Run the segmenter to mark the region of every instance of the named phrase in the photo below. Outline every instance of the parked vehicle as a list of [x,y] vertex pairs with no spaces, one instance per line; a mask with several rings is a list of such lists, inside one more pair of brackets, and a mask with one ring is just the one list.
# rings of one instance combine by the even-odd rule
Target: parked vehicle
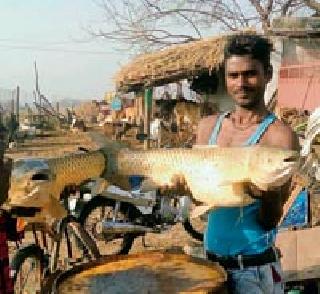
[[146,193],[139,192],[141,190],[124,191],[117,187],[113,186],[109,186],[107,190],[96,196],[82,206],[79,216],[79,220],[86,230],[97,243],[100,250],[105,254],[127,254],[131,249],[134,239],[138,236],[142,236],[149,232],[156,233],[160,233],[170,228],[178,222],[182,222],[187,232],[193,237],[199,240],[203,240],[203,235],[197,229],[188,218],[191,204],[191,199],[187,196],[162,196],[156,191],[150,191]]

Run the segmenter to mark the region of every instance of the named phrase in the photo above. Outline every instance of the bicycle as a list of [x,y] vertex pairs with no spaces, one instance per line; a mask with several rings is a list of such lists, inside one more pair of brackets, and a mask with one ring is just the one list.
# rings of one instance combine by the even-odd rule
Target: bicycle
[[[14,281],[15,287],[15,293],[40,293],[45,280],[50,274],[70,268],[77,263],[94,260],[100,257],[99,251],[95,243],[90,236],[82,227],[76,218],[69,214],[61,220],[55,221],[51,226],[43,223],[32,223],[26,227],[26,231],[31,231],[33,235],[33,243],[18,249],[11,262],[11,275]],[[30,216],[30,209],[21,208],[11,212],[14,216]],[[48,241],[48,235],[51,240],[51,247]]]

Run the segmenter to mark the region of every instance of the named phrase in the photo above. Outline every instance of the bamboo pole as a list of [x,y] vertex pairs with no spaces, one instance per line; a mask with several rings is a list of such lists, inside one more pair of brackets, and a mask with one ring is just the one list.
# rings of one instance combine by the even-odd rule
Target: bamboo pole
[[149,149],[150,147],[150,125],[152,106],[152,88],[146,88],[145,91],[144,99],[144,103],[145,107],[144,108],[145,112],[144,119],[144,132],[147,136],[147,140],[144,141],[144,149]]
[[21,87],[17,86],[16,91],[16,120],[18,124],[19,125],[20,125],[19,120],[20,122],[20,111],[19,113],[20,107],[20,88]]

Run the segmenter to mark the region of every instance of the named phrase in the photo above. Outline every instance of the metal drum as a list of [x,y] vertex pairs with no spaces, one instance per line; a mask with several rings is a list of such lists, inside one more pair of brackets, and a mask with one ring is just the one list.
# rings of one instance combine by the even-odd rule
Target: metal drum
[[118,256],[106,257],[93,263],[78,266],[60,275],[48,284],[46,288],[47,293],[75,293],[80,294],[84,293],[99,294],[105,293],[116,294],[135,293],[139,294],[150,293],[155,294],[170,293],[227,293],[225,284],[226,280],[226,273],[219,265],[205,260],[192,257],[184,254],[176,253],[146,252],[146,253],[124,256]]

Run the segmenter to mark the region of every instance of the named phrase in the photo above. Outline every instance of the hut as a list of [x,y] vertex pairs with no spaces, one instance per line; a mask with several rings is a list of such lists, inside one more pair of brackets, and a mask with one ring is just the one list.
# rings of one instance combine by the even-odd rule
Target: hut
[[[130,63],[122,67],[115,77],[116,88],[118,92],[124,92],[135,91],[141,100],[139,104],[144,110],[144,119],[145,133],[149,134],[149,130],[150,120],[152,116],[152,107],[155,107],[155,103],[152,98],[152,88],[178,82],[187,80],[191,88],[202,95],[202,106],[201,115],[205,114],[206,110],[210,107],[215,111],[224,111],[229,109],[233,104],[232,100],[227,94],[225,90],[223,69],[224,51],[225,44],[232,34],[227,34],[169,47],[165,49],[155,52],[138,56]],[[252,29],[241,33],[253,33]],[[190,107],[180,107],[180,109],[190,109]],[[142,92],[146,90],[144,99]]]
[[191,84],[201,76],[207,76],[208,82],[215,86],[210,90],[210,85],[206,85],[208,89],[203,89],[208,99],[216,102],[223,110],[230,105],[230,99],[224,91],[224,83],[222,71],[221,72],[224,56],[223,52],[225,44],[230,35],[222,35],[188,43],[172,46],[159,51],[139,56],[131,62],[123,67],[115,76],[116,87],[118,91],[126,92],[131,91],[139,92],[148,87],[155,87],[177,82],[183,80],[189,80]]

